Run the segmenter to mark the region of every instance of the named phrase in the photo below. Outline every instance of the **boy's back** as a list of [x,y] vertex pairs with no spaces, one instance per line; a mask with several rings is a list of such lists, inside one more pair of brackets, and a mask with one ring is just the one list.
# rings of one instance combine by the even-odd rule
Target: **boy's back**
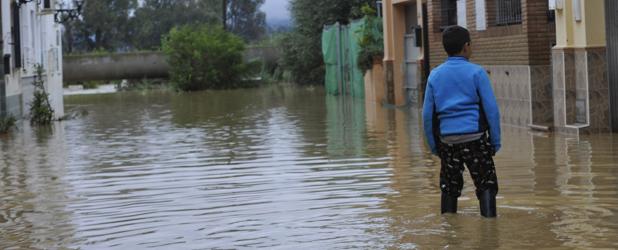
[[443,43],[446,51],[449,56],[445,63],[433,70],[428,79],[423,108],[423,121],[426,138],[433,154],[437,155],[441,158],[440,187],[442,192],[441,209],[442,213],[457,213],[457,199],[461,194],[463,186],[463,179],[462,174],[467,166],[476,187],[476,194],[480,203],[481,215],[487,217],[496,217],[495,198],[498,191],[498,185],[493,156],[500,148],[500,117],[498,108],[488,75],[483,68],[468,61],[472,53],[469,32],[464,28],[456,26],[446,28],[443,34]]
[[[501,148],[500,114],[488,76],[484,69],[478,65],[471,63],[465,57],[450,56],[447,61],[432,71],[429,77],[426,92],[423,113],[425,132],[432,152],[437,153],[437,145],[439,138],[435,138],[434,133],[444,137],[478,134],[483,133],[488,129],[490,140],[496,152]],[[435,123],[439,121],[439,127]],[[434,129],[440,132],[435,133]],[[435,120],[433,116],[437,116]]]
[[[484,77],[485,71],[479,66],[470,62],[462,57],[450,57],[445,63],[441,65],[432,72],[429,78],[429,84],[432,91],[436,112],[440,121],[440,130],[442,136],[477,133],[482,132],[483,128],[482,119],[479,112],[481,103],[479,83],[480,79]],[[483,94],[490,95],[491,91]]]

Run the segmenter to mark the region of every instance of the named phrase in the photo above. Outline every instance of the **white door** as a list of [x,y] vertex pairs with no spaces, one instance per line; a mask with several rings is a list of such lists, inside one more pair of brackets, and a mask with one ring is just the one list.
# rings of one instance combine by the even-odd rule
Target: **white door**
[[419,92],[420,90],[418,82],[418,68],[417,61],[419,57],[420,51],[419,47],[416,47],[415,41],[416,39],[415,34],[406,34],[404,39],[405,51],[404,65],[405,75],[405,85],[407,96],[407,100],[408,104],[419,108],[421,104],[419,98],[420,97]]

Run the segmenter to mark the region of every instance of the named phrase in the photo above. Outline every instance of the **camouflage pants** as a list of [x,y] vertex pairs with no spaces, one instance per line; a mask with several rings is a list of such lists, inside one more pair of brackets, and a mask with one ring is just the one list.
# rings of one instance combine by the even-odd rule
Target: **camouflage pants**
[[457,144],[449,144],[441,143],[439,155],[441,159],[440,186],[442,192],[450,196],[459,197],[463,188],[463,180],[464,164],[466,165],[474,182],[477,197],[484,191],[488,189],[493,190],[496,195],[498,191],[498,185],[494,162],[493,161],[493,148],[489,142],[485,134],[481,139],[475,141]]

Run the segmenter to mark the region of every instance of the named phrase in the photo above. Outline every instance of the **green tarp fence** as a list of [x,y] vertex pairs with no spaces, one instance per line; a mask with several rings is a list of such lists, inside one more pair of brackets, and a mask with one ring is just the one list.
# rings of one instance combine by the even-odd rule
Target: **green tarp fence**
[[347,25],[342,25],[338,23],[325,26],[322,35],[322,51],[326,70],[325,81],[325,87],[328,94],[333,95],[348,95],[358,97],[364,97],[364,73],[358,67],[359,41],[363,27],[366,25],[366,18],[355,20]]

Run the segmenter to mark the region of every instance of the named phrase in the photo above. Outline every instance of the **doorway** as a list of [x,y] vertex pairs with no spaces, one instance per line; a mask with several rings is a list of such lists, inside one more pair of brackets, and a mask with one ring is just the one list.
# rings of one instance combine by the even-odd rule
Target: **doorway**
[[421,94],[422,90],[419,83],[418,61],[421,51],[420,47],[421,45],[421,36],[417,18],[417,6],[415,2],[414,4],[409,4],[405,6],[405,20],[404,49],[404,74],[407,104],[413,107],[421,107],[422,105]]

